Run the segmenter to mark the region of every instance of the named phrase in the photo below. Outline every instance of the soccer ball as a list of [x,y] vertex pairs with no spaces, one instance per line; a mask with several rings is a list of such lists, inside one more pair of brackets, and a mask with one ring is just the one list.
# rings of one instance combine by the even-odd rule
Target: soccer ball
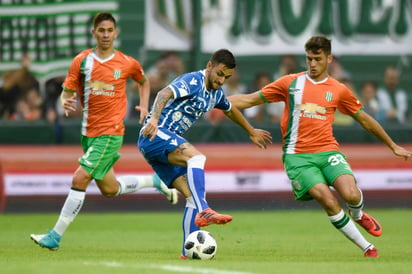
[[217,249],[217,244],[212,234],[207,231],[203,230],[197,230],[199,231],[192,232],[186,239],[184,246],[185,252],[187,257],[191,259],[206,260],[210,260],[215,256]]

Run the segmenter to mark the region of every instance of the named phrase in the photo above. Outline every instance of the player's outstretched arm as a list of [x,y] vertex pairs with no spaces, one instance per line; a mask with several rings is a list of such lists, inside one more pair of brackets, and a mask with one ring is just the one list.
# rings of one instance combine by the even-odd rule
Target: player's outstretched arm
[[232,105],[239,109],[243,109],[253,107],[251,106],[259,105],[265,103],[265,102],[260,95],[259,91],[257,91],[252,93],[246,94],[238,94],[227,97],[232,104]]
[[138,87],[139,95],[140,98],[138,106],[135,106],[135,110],[139,112],[140,112],[140,116],[139,123],[143,125],[144,120],[148,114],[149,105],[150,87],[150,83],[147,77],[141,83],[137,83]]
[[265,130],[259,129],[255,129],[247,120],[243,115],[236,107],[232,105],[232,107],[229,111],[225,112],[225,115],[233,121],[240,125],[249,135],[251,141],[255,144],[260,148],[265,149],[267,148],[267,144],[271,144],[272,142],[272,138],[269,132]]
[[412,156],[412,152],[407,150],[404,148],[396,144],[386,132],[380,124],[372,117],[368,114],[363,111],[358,115],[353,118],[366,130],[374,135],[378,138],[390,148],[396,156],[402,157],[406,160]]

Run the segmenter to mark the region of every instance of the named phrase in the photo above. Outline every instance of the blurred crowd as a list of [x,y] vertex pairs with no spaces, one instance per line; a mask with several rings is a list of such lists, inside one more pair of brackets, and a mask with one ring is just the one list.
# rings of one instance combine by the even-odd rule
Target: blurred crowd
[[[77,113],[71,113],[70,117],[65,117],[59,103],[59,98],[64,75],[50,79],[41,85],[30,70],[31,61],[28,55],[23,55],[20,68],[2,73],[0,79],[0,114],[1,120],[18,121],[25,121],[44,120],[50,123],[57,123],[65,119],[81,118],[80,106]],[[329,68],[329,74],[350,88],[364,105],[366,111],[382,124],[403,124],[412,122],[412,106],[407,102],[412,102],[412,90],[402,89],[401,72],[396,66],[391,65],[382,69],[382,81],[379,83],[373,80],[367,80],[356,87],[352,81],[351,73],[344,68],[339,58],[335,58]],[[299,63],[299,57],[292,55],[285,55],[280,57],[277,65],[273,71],[259,71],[254,75],[252,83],[248,84],[243,80],[240,69],[236,69],[231,78],[225,83],[224,88],[226,95],[253,92],[260,89],[277,78],[292,73],[304,71],[306,66],[303,59]],[[146,75],[150,81],[151,87],[150,105],[152,104],[157,92],[182,73],[186,72],[185,63],[178,52],[169,51],[162,53],[152,66],[145,66]],[[245,115],[251,122],[279,122],[285,105],[281,103],[267,104],[244,110]],[[126,119],[134,119],[139,116],[134,110],[134,105],[138,104],[137,86],[131,82],[128,89],[129,109]],[[219,124],[227,119],[221,111],[215,110],[208,113],[204,119],[215,125]],[[353,124],[353,118],[338,113],[335,117],[335,125],[348,126]]]

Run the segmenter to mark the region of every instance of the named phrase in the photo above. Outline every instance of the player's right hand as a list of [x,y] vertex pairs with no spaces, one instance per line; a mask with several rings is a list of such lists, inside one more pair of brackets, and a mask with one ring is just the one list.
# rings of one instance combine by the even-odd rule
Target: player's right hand
[[76,111],[77,99],[77,93],[75,92],[71,93],[63,91],[61,94],[60,99],[61,106],[63,107],[65,114],[66,118],[69,114],[69,111]]
[[271,144],[272,142],[272,137],[270,133],[268,131],[260,129],[254,129],[252,134],[250,136],[251,141],[256,144],[259,148],[266,149],[268,144]]
[[158,121],[152,118],[150,118],[147,123],[142,129],[142,135],[145,137],[150,137],[150,141],[154,140],[155,137],[157,133],[158,129]]

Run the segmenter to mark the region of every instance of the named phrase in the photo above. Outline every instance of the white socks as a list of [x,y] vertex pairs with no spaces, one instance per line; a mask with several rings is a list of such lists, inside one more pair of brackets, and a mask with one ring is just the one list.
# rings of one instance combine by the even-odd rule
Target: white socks
[[55,225],[54,229],[59,235],[63,235],[66,230],[70,224],[75,218],[82,207],[85,197],[85,191],[82,191],[71,189],[66,199],[62,209],[59,217]]
[[[123,176],[117,177],[117,180],[119,184],[119,190],[117,194],[114,196],[116,196],[128,193],[135,192],[143,188],[152,187],[154,187],[154,183],[153,176],[151,175],[126,175],[128,176]],[[164,186],[167,190],[167,187],[162,183],[159,185],[164,185]]]
[[342,210],[336,215],[332,216],[328,216],[329,219],[336,228],[340,231],[348,238],[365,252],[365,251],[373,245],[366,240],[357,228],[354,222],[350,219],[348,215],[345,214],[343,210]]

